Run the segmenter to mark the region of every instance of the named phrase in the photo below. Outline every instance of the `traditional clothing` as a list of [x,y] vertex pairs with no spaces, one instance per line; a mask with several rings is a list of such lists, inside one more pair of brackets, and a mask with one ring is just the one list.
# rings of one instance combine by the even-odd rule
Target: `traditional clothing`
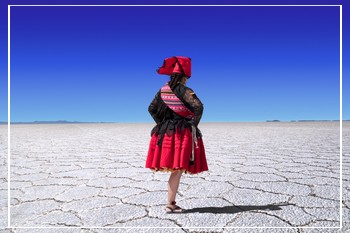
[[194,94],[193,90],[179,83],[172,90],[168,84],[164,85],[158,92],[149,106],[148,110],[155,121],[157,125],[152,130],[148,153],[146,161],[146,168],[150,168],[154,171],[172,171],[180,170],[190,174],[196,174],[208,170],[204,146],[201,133],[198,127],[203,111],[203,105],[196,95]]

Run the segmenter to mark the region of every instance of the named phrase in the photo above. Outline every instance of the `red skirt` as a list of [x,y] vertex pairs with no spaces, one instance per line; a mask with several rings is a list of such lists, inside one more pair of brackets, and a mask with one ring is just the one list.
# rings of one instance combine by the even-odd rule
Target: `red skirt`
[[206,158],[205,151],[202,138],[197,138],[198,144],[196,149],[195,147],[194,164],[190,164],[190,160],[192,153],[192,133],[189,128],[186,128],[182,130],[177,130],[170,136],[165,133],[161,146],[157,145],[158,138],[160,135],[156,136],[156,133],[153,133],[150,141],[148,153],[146,161],[146,168],[149,168],[154,171],[169,171],[173,172],[177,170],[181,170],[189,174],[194,174],[209,170],[208,169]]

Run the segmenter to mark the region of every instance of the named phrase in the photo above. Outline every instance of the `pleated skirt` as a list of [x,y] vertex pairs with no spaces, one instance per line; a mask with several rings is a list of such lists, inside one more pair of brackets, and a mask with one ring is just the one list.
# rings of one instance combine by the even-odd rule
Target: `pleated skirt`
[[192,133],[189,127],[182,130],[177,130],[171,135],[164,134],[164,137],[161,146],[157,145],[157,142],[160,136],[155,133],[152,134],[149,146],[145,167],[150,169],[154,171],[170,172],[174,172],[178,170],[182,170],[185,174],[197,174],[204,171],[208,171],[208,167],[202,138],[197,138],[197,146],[194,150],[194,164],[190,164],[190,160],[192,153]]

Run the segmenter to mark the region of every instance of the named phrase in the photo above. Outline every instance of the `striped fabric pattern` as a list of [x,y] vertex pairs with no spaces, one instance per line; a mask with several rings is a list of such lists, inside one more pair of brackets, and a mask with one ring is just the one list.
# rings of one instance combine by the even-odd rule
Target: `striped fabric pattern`
[[161,97],[162,99],[169,108],[179,115],[186,118],[190,118],[194,117],[194,113],[189,110],[183,103],[173,92],[168,84],[168,83],[162,87],[161,90]]

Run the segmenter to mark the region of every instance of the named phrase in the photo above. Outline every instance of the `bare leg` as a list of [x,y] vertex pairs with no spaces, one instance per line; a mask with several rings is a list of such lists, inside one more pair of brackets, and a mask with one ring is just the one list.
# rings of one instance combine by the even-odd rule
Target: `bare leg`
[[169,178],[168,185],[168,205],[173,207],[176,205],[171,205],[171,202],[174,201],[175,201],[176,194],[179,186],[179,182],[183,171],[175,171],[177,172],[172,172],[172,173]]

